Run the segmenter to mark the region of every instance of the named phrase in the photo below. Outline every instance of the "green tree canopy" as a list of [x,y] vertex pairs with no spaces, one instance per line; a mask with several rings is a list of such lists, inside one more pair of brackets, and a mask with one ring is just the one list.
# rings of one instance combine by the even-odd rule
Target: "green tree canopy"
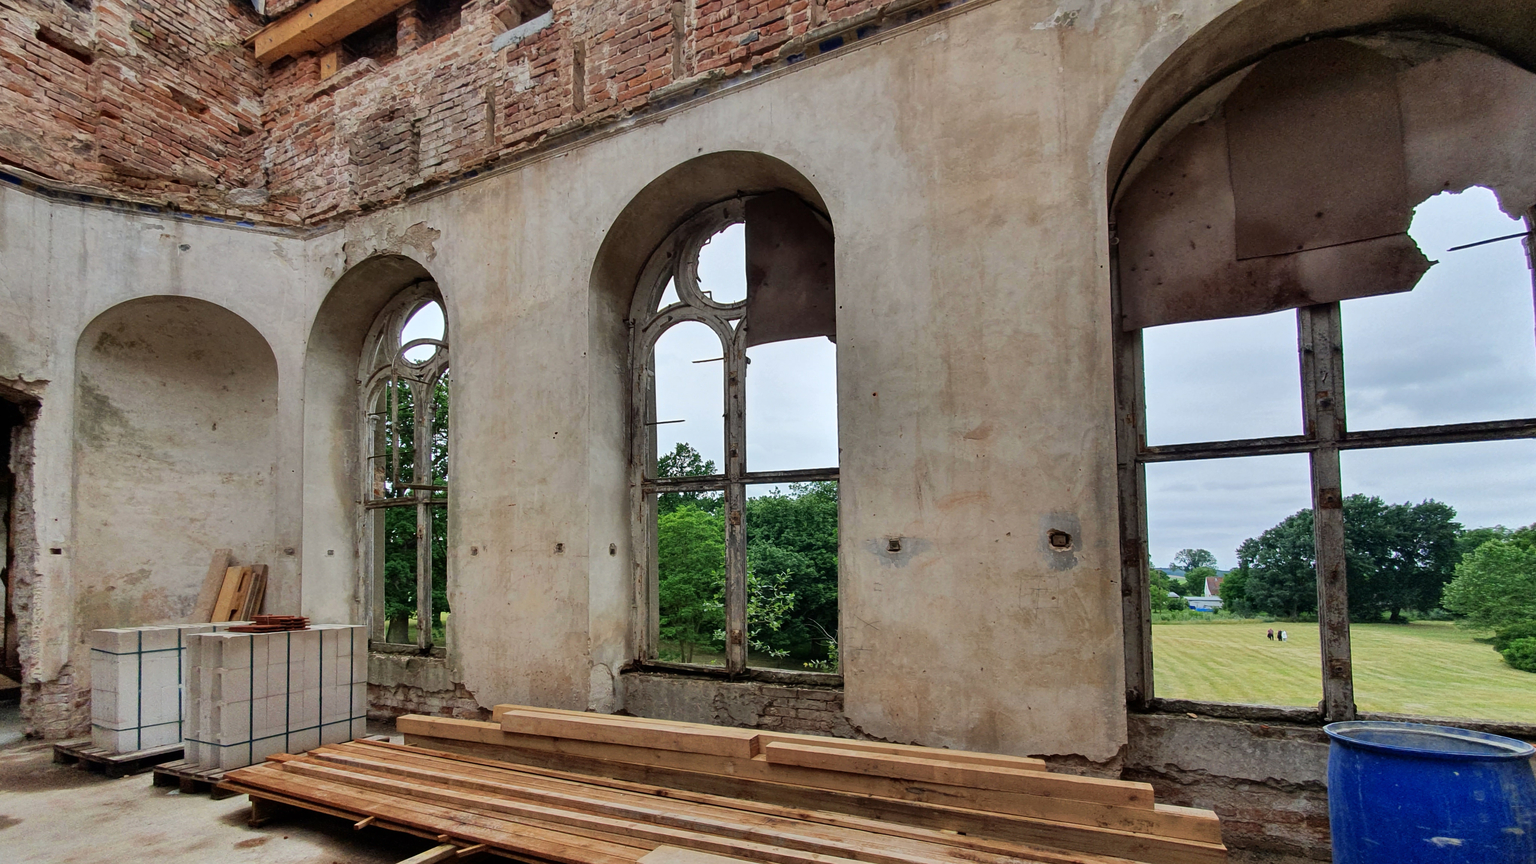
[[[679,442],[670,453],[659,456],[657,460],[657,477],[709,476],[716,473],[716,464],[711,460],[706,460],[695,449],[685,442]],[[691,504],[699,509],[718,514],[722,511],[723,500],[720,492],[666,492],[658,495],[658,514],[666,514],[685,504]]]
[[1172,567],[1186,572],[1201,567],[1215,568],[1218,562],[1213,553],[1204,549],[1184,549],[1176,553],[1171,563]]
[[837,594],[838,492],[836,482],[791,483],[787,492],[777,491],[747,500],[745,519],[747,533],[749,578],[784,580],[783,590],[793,596],[793,603],[784,613],[780,627],[773,629],[752,627],[753,638],[761,643],[757,650],[810,662],[836,656],[834,643],[838,631]]
[[1258,537],[1245,540],[1238,549],[1239,569],[1248,572],[1245,592],[1248,602],[1258,611],[1295,620],[1300,614],[1316,612],[1316,581],[1314,565],[1313,519],[1311,509],[1305,509],[1287,518]]
[[1511,539],[1488,541],[1466,556],[1455,568],[1455,577],[1444,589],[1442,604],[1446,609],[1463,616],[1469,625],[1487,628],[1504,628],[1526,621],[1536,620],[1536,550]]
[[1457,540],[1462,531],[1453,507],[1430,499],[1420,503],[1386,504],[1380,498],[1357,495],[1349,496],[1344,503],[1347,571],[1351,618],[1373,621],[1388,612],[1391,621],[1399,623],[1405,610],[1431,610],[1439,605],[1442,589],[1453,577],[1458,555]]
[[1229,572],[1221,583],[1218,592],[1223,604],[1223,609],[1235,615],[1243,616],[1251,614],[1254,610],[1248,598],[1247,590],[1249,575],[1249,570],[1245,567],[1240,567]]
[[722,647],[719,633],[724,627],[725,544],[723,518],[717,513],[710,513],[690,503],[684,503],[657,518],[658,594],[661,641],[677,645],[682,662],[692,662],[695,650],[702,646],[718,650]]
[[1182,593],[1183,583],[1179,580],[1175,580],[1164,571],[1157,568],[1150,568],[1149,576],[1150,607],[1152,611],[1175,611],[1187,609],[1187,604],[1181,596],[1169,596],[1170,592],[1176,595]]

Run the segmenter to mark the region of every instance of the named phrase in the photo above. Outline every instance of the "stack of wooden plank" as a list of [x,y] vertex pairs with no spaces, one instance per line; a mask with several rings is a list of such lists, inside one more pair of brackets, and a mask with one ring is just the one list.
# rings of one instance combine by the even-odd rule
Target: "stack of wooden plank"
[[248,633],[264,633],[308,630],[309,625],[309,619],[303,616],[269,615],[258,614],[253,616],[253,622],[229,627],[229,632]]
[[267,578],[267,565],[252,565],[248,566],[233,566],[226,569],[210,618],[210,622],[245,621],[253,620],[262,606]]
[[[807,855],[871,862],[1073,862],[1141,861],[1150,864],[1215,864],[1226,860],[1218,819],[1208,811],[1156,804],[1147,784],[1052,773],[1035,759],[499,705],[491,722],[408,716],[396,720],[410,747],[370,748],[372,762],[361,761],[356,744],[243,770],[229,777],[242,791],[365,818],[371,816],[530,858],[570,864],[615,864],[665,846],[774,864],[810,864]],[[407,823],[413,809],[445,823]]]
[[1128,859],[1067,851],[828,811],[819,811],[505,763],[439,751],[368,740],[319,748],[303,756],[276,755],[268,763],[231,772],[221,785],[259,799],[293,805],[468,846],[482,846],[524,859],[573,864],[658,864],[662,856],[674,861],[728,859],[787,864],[1124,864]]

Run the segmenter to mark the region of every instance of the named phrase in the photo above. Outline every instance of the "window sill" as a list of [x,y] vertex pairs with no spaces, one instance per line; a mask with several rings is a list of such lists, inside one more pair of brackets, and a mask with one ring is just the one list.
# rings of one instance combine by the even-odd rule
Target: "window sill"
[[[1191,700],[1151,699],[1145,708],[1131,710],[1130,714],[1195,716],[1199,719],[1216,719],[1309,726],[1323,726],[1325,722],[1319,709],[1314,708],[1209,702]],[[1373,712],[1359,712],[1356,719],[1363,720],[1416,723],[1449,726],[1529,741],[1536,742],[1536,724],[1503,722],[1460,718],[1431,717]]]
[[843,679],[841,674],[815,672],[808,671],[749,668],[739,673],[733,673],[721,667],[702,666],[651,660],[637,660],[629,663],[621,670],[621,674],[647,674],[714,679],[732,681],[751,681],[765,683],[842,689]]
[[369,652],[373,654],[390,655],[425,656],[437,659],[446,659],[446,650],[444,646],[434,645],[424,654],[418,646],[411,644],[398,644],[370,640],[369,645]]

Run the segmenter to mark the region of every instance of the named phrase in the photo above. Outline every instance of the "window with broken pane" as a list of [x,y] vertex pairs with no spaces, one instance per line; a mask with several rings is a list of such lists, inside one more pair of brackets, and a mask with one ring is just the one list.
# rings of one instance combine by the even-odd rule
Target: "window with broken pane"
[[708,208],[677,228],[653,255],[638,285],[633,312],[633,405],[637,586],[648,614],[640,629],[641,659],[723,666],[737,672],[751,665],[817,671],[837,670],[837,477],[835,316],[831,228],[825,217],[788,192],[736,198]]
[[370,332],[361,366],[366,461],[364,499],[367,516],[364,529],[371,616],[371,638],[379,642],[414,645],[423,651],[446,643],[449,608],[447,598],[447,510],[449,475],[449,354],[446,321],[440,295],[432,282],[417,282],[395,297],[377,318]]

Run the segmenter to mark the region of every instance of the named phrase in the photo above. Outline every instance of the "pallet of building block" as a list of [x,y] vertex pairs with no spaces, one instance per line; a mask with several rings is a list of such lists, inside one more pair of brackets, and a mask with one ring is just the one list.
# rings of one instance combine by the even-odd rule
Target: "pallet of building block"
[[192,716],[187,737],[187,758],[201,766],[226,770],[256,763],[276,753],[308,751],[323,744],[345,741],[364,735],[366,712],[367,641],[365,628],[351,625],[316,625],[307,630],[260,633],[221,632],[192,639],[196,671],[191,677]]
[[92,746],[109,753],[158,752],[163,748],[179,746],[182,740],[187,637],[193,634],[215,632],[232,624],[182,624],[131,628],[114,628],[92,631]]

